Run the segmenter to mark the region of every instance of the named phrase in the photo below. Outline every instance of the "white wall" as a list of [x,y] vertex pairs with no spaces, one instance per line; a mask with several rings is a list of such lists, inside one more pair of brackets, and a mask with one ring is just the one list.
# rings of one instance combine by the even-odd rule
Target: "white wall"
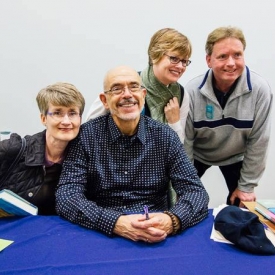
[[[187,35],[193,43],[192,63],[179,82],[184,85],[188,80],[207,69],[205,58],[204,46],[208,33],[217,27],[231,25],[240,27],[244,31],[247,40],[246,59],[247,65],[265,77],[275,91],[274,63],[275,57],[275,18],[271,0],[252,1],[248,0],[214,0],[210,1],[200,0],[136,0],[102,0],[98,1],[86,0],[0,0],[0,77],[1,81],[0,98],[0,130],[10,129],[22,135],[35,133],[43,129],[39,119],[39,113],[35,99],[36,95],[40,89],[57,81],[65,81],[73,83],[83,94],[86,99],[86,109],[84,116],[97,95],[102,89],[102,80],[107,70],[115,66],[125,64],[140,70],[147,66],[147,49],[151,36],[158,30],[165,27],[172,27]],[[202,179],[211,197],[210,208],[225,202],[227,191],[224,181],[218,169],[212,167]],[[272,184],[275,178],[274,160],[275,150],[273,140],[274,134],[273,130],[265,174],[256,190],[259,198],[275,198],[275,189]]]

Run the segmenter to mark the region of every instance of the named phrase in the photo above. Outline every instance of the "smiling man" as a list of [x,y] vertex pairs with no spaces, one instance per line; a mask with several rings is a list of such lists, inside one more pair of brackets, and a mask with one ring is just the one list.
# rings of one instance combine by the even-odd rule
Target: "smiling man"
[[[145,100],[145,104],[142,113],[158,121],[168,124],[178,135],[182,143],[184,143],[186,121],[189,110],[189,94],[184,92],[184,87],[178,81],[186,71],[191,62],[190,58],[192,53],[192,46],[190,41],[187,36],[173,28],[164,28],[155,32],[151,38],[148,48],[148,64],[140,73],[142,84],[146,89],[147,92]],[[93,119],[108,112],[108,110],[103,105],[98,96],[88,111],[87,120]],[[170,184],[169,191],[169,202],[172,206],[177,199],[175,193]]]
[[246,45],[245,37],[240,29],[233,27],[220,27],[209,34],[206,44],[206,59],[209,69],[205,75],[201,75],[193,79],[185,86],[190,96],[190,109],[186,126],[186,132],[185,147],[190,158],[194,163],[200,178],[210,166],[214,165],[219,167],[226,181],[229,192],[227,203],[239,205],[241,201],[256,201],[254,190],[264,172],[266,156],[270,134],[271,119],[272,93],[269,84],[259,75],[252,71],[245,65],[244,52]]
[[[57,203],[57,212],[62,216],[73,222],[89,228],[101,231],[110,236],[114,234],[136,241],[159,242],[165,239],[168,235],[175,234],[199,222],[208,215],[208,195],[186,154],[178,136],[170,127],[141,114],[144,104],[146,91],[141,85],[141,79],[136,71],[126,66],[120,66],[109,71],[104,80],[104,92],[100,93],[100,98],[105,108],[109,110],[108,114],[98,117],[83,124],[78,137],[70,147],[65,161],[56,195]],[[178,196],[178,201],[173,207],[169,208],[167,199],[170,180]],[[145,208],[147,215],[143,214]]]

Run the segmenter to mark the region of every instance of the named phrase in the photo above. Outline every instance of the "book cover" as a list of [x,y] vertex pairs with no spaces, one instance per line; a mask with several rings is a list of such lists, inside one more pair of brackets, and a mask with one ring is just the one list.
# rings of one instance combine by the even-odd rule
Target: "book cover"
[[257,215],[260,221],[266,225],[269,229],[270,230],[275,234],[275,223],[272,222],[268,219],[267,219],[255,209],[257,206],[261,207],[261,205],[254,201],[252,202],[246,202],[242,201],[242,202],[249,211]]
[[270,211],[265,207],[259,203],[257,202],[256,201],[255,210],[267,219],[272,222],[275,223],[275,214]]
[[15,216],[16,216],[37,215],[38,211],[38,208],[34,205],[24,199],[13,192],[9,190],[5,189],[4,189],[0,191],[0,217]]
[[266,208],[275,215],[275,199],[260,199],[262,200],[257,200],[257,204],[258,203],[265,207]]

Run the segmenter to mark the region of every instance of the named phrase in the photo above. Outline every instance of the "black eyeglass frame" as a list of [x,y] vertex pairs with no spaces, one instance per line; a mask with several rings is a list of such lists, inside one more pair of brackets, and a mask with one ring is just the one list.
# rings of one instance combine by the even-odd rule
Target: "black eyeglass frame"
[[167,54],[164,53],[165,56],[169,57],[170,62],[173,64],[178,64],[180,61],[182,64],[182,66],[186,67],[190,65],[192,61],[191,60],[181,59],[175,56],[171,56]]

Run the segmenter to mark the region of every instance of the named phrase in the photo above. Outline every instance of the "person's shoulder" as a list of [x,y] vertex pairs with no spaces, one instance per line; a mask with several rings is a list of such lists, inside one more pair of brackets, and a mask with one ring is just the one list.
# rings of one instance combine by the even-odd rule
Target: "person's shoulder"
[[85,122],[86,121],[90,121],[89,120],[97,118],[97,117],[105,114],[108,113],[108,110],[106,109],[105,108],[99,97],[97,97],[95,101],[94,101],[90,107],[90,108],[87,113]]
[[147,129],[153,132],[156,131],[158,131],[166,135],[168,134],[172,136],[176,135],[177,136],[176,132],[167,124],[161,122],[151,118],[147,116],[144,116],[144,119]]
[[[25,135],[24,138],[26,139],[26,143],[28,147],[36,146],[37,147],[38,145],[44,147],[46,142],[46,130],[43,130],[43,131],[36,133],[32,135]],[[22,137],[18,138],[21,139],[21,138]]]
[[143,114],[143,118],[146,125],[147,124],[148,127],[155,128],[159,128],[166,127],[167,125],[163,123],[148,116],[144,115]]
[[185,89],[185,90],[189,91],[195,88],[195,89],[199,87],[206,75],[205,74],[202,74],[198,75],[189,80],[184,87]]
[[21,147],[22,139],[20,135],[16,133],[12,133],[10,136],[10,138],[2,141],[0,143],[0,150],[4,152],[7,152],[10,157],[16,156]]
[[271,93],[271,88],[267,80],[261,75],[255,71],[250,69],[247,70],[247,71],[249,74],[249,78],[251,82],[252,88],[252,90],[257,90],[264,93]]
[[45,138],[46,134],[46,130],[43,130],[43,131],[36,133],[32,135],[27,135],[24,137],[28,140],[35,140],[37,141]]
[[102,115],[83,123],[80,127],[80,133],[84,133],[95,132],[100,130],[106,125],[108,120],[109,114],[104,114],[106,115]]
[[252,85],[256,84],[257,85],[263,85],[269,87],[270,87],[269,83],[268,83],[267,79],[266,79],[260,74],[253,70],[249,69],[250,76],[251,82],[252,80]]

